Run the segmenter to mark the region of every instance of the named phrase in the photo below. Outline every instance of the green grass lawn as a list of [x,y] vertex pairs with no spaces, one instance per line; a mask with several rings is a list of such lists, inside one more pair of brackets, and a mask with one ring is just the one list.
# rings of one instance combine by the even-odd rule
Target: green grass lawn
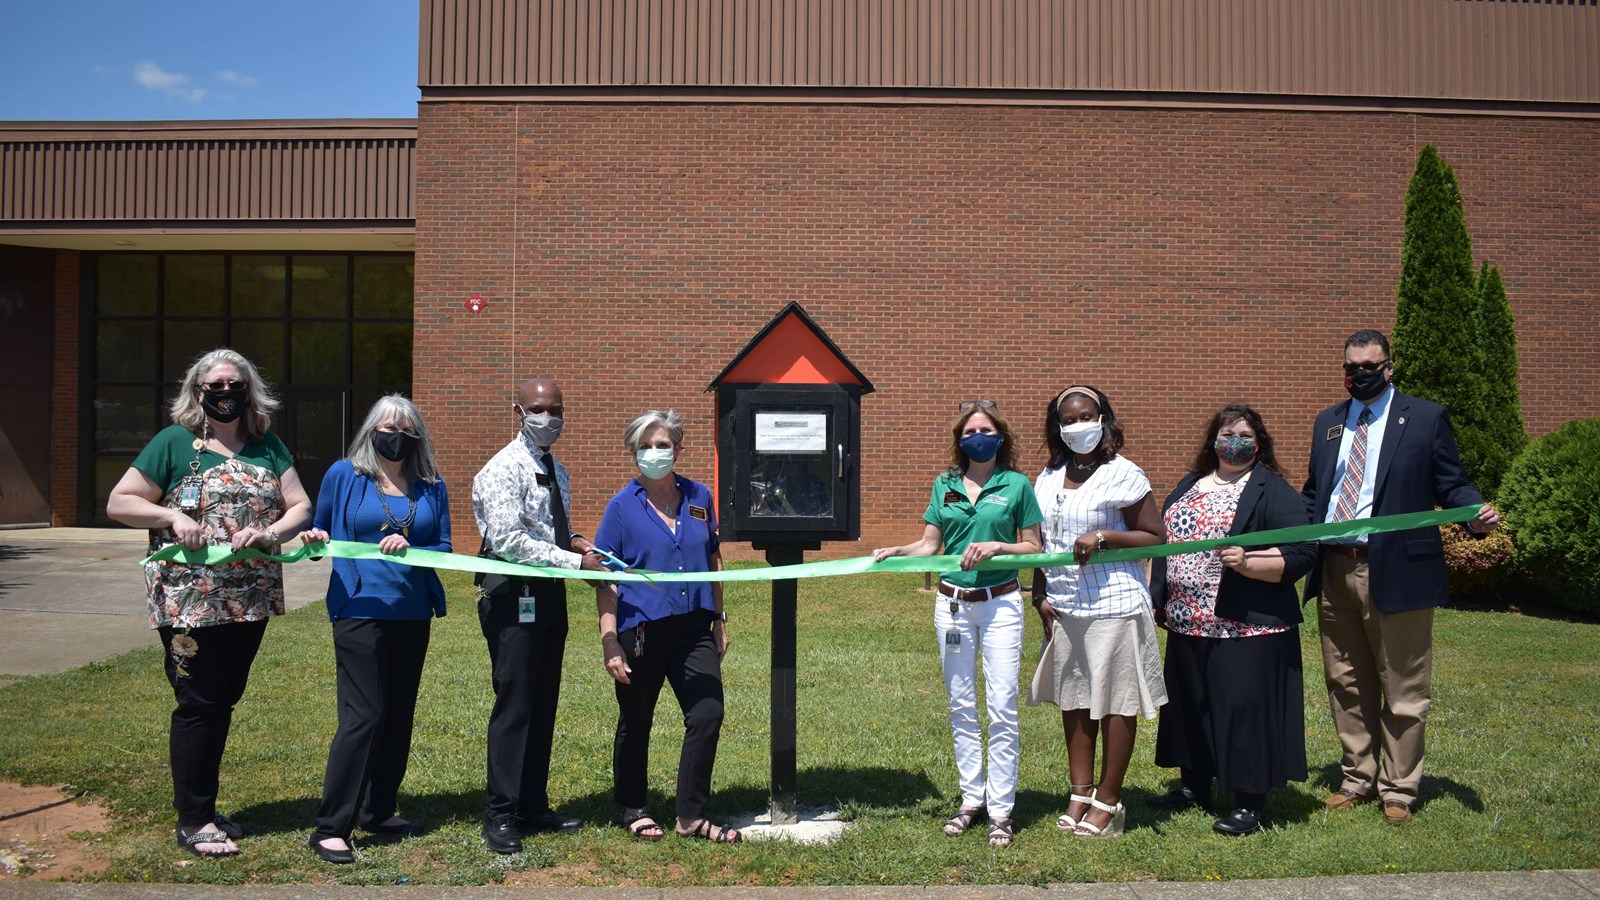
[[[928,596],[916,575],[818,579],[800,582],[798,791],[802,805],[837,805],[857,826],[833,845],[638,843],[619,827],[610,797],[610,744],[616,712],[595,636],[592,591],[571,588],[572,619],[551,788],[557,806],[590,822],[579,835],[530,838],[524,853],[501,858],[483,848],[478,833],[484,781],[484,732],[491,699],[487,658],[465,575],[447,573],[452,615],[435,623],[401,813],[431,828],[427,835],[403,841],[357,834],[358,863],[344,868],[321,864],[306,847],[335,717],[332,649],[321,605],[311,606],[270,625],[224,761],[222,807],[254,831],[232,859],[196,861],[173,844],[165,730],[172,699],[154,646],[61,675],[26,679],[0,690],[0,776],[28,783],[63,783],[109,804],[118,827],[100,840],[113,860],[108,879],[215,882],[480,883],[532,878],[543,884],[948,884],[1170,879],[1193,880],[1431,871],[1600,867],[1600,669],[1595,651],[1600,626],[1500,613],[1442,609],[1435,628],[1435,692],[1422,803],[1414,825],[1388,827],[1375,806],[1325,814],[1320,800],[1336,784],[1338,748],[1322,692],[1314,623],[1302,630],[1307,679],[1307,742],[1312,780],[1269,797],[1269,831],[1239,840],[1213,835],[1211,814],[1156,812],[1142,798],[1167,788],[1173,773],[1153,766],[1154,723],[1145,723],[1127,784],[1128,834],[1104,841],[1077,839],[1053,827],[1066,795],[1065,748],[1054,707],[1024,708],[1017,844],[991,850],[981,828],[952,840],[939,827],[959,800]],[[732,647],[726,663],[727,708],[711,810],[718,820],[766,806],[770,593],[759,583],[728,586]],[[654,810],[667,816],[682,722],[668,691],[663,693],[651,766]],[[1023,683],[1038,658],[1039,623],[1029,615]]]

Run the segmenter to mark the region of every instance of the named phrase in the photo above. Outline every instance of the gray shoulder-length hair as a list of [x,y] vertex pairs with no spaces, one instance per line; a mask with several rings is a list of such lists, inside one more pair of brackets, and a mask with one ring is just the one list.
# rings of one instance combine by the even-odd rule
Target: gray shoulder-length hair
[[280,403],[270,386],[265,383],[256,367],[244,356],[229,348],[218,348],[202,354],[191,364],[184,377],[177,394],[170,403],[169,412],[172,421],[196,433],[200,432],[207,415],[199,400],[201,386],[210,370],[219,364],[231,364],[238,369],[242,378],[248,385],[249,407],[241,423],[247,439],[252,441],[261,439],[270,429],[272,415],[279,409]]
[[660,425],[667,429],[670,438],[675,445],[681,443],[684,429],[681,419],[674,409],[665,410],[648,410],[633,419],[625,430],[623,439],[626,446],[632,451],[637,452],[646,435]]
[[405,462],[404,471],[408,480],[434,483],[439,480],[434,447],[430,434],[418,408],[412,401],[400,394],[388,394],[376,401],[349,446],[347,457],[355,470],[375,480],[379,474],[381,458],[373,445],[373,435],[381,425],[392,422],[402,428],[416,433],[420,438],[417,449]]

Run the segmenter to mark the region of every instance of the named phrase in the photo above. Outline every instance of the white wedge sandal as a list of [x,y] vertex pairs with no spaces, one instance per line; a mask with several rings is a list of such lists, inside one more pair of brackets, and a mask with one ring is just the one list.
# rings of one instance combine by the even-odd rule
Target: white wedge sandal
[[1087,821],[1087,815],[1077,823],[1074,829],[1074,835],[1082,837],[1108,837],[1122,834],[1125,826],[1126,810],[1124,805],[1119,802],[1113,806],[1100,802],[1096,797],[1089,800],[1091,807],[1111,814],[1112,818],[1104,828],[1098,828]]
[[[1073,784],[1069,785],[1071,792],[1069,796],[1069,808],[1072,804],[1081,803],[1086,805],[1092,802],[1096,785],[1091,783],[1083,785]],[[1078,821],[1073,819],[1069,813],[1065,813],[1058,817],[1056,824],[1058,829],[1069,832],[1074,831]],[[1087,788],[1090,792],[1086,795],[1076,793],[1079,788]]]

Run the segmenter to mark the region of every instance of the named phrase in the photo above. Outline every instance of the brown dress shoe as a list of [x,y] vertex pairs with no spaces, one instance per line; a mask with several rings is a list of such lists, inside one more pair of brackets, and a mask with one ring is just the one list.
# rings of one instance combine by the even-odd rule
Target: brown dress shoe
[[1383,811],[1385,819],[1390,825],[1403,825],[1411,822],[1414,816],[1409,803],[1399,800],[1386,800],[1383,805]]
[[1370,795],[1361,795],[1347,789],[1342,789],[1326,798],[1324,802],[1326,807],[1331,810],[1340,810],[1351,809],[1359,805],[1371,802],[1375,798]]

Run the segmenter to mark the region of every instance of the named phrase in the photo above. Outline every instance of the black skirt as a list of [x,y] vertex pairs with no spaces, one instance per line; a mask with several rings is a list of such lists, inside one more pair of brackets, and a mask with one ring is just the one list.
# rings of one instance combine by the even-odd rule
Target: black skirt
[[1297,627],[1280,633],[1244,638],[1202,638],[1173,633],[1168,634],[1164,671],[1169,700],[1160,713],[1155,758],[1157,766],[1186,768],[1200,775],[1217,777],[1221,790],[1261,794],[1292,781],[1307,780],[1301,652]]

